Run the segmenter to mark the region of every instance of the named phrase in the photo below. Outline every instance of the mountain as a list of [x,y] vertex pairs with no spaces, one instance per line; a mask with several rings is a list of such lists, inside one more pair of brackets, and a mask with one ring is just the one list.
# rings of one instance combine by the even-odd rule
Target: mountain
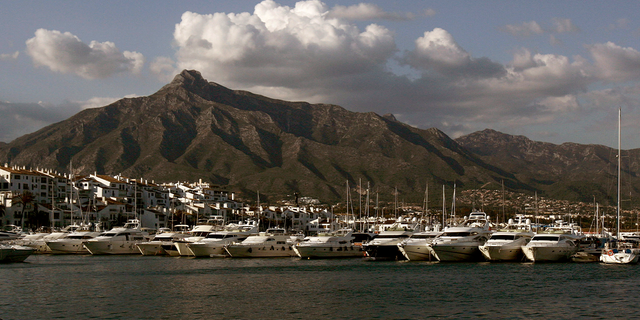
[[390,197],[394,189],[398,188],[401,199],[421,201],[425,186],[429,182],[432,186],[457,183],[460,188],[478,187],[490,182],[498,183],[503,180],[512,189],[531,189],[514,175],[482,160],[437,129],[421,130],[399,122],[391,115],[380,116],[374,113],[351,112],[335,105],[280,101],[244,91],[235,91],[204,79],[199,72],[185,70],[154,94],[144,97],[126,98],[104,107],[84,110],[68,119],[19,138],[0,148],[0,161],[23,166],[52,168],[66,173],[70,162],[80,173],[119,174],[159,181],[199,180],[236,186],[248,196],[259,190],[261,194],[285,195],[294,193],[334,201],[344,198],[346,180],[352,187],[361,181],[364,186],[369,182],[372,192],[378,191],[382,197]]
[[[603,199],[608,199],[608,204],[615,204],[617,189],[617,150],[601,145],[585,145],[573,143],[564,143],[560,145],[549,143],[533,141],[523,136],[514,136],[487,129],[455,139],[459,144],[486,162],[491,163],[512,174],[521,182],[538,190],[548,196],[559,199],[566,199],[592,202],[595,196],[597,200],[602,203]],[[622,188],[623,200],[638,202],[640,183],[638,176],[640,152],[636,150],[625,150],[622,154]]]
[[[615,151],[604,146],[567,143],[561,145],[539,142],[490,130],[473,133],[454,140],[436,128],[423,130],[399,122],[391,115],[352,112],[335,105],[282,101],[244,91],[233,90],[206,80],[197,71],[185,70],[154,94],[145,97],[125,98],[104,107],[84,110],[70,118],[0,146],[0,162],[29,167],[49,168],[67,173],[70,163],[78,173],[118,174],[160,182],[201,180],[219,184],[232,185],[246,198],[253,198],[256,192],[281,197],[295,193],[329,202],[344,200],[347,180],[357,199],[356,185],[362,182],[364,190],[369,182],[371,193],[378,192],[381,200],[393,200],[396,187],[400,200],[422,202],[426,183],[431,186],[432,204],[438,202],[440,185],[447,184],[449,196],[454,183],[459,189],[480,188],[498,189],[503,181],[507,189],[544,195],[561,199],[592,201],[593,197],[611,199],[615,194]],[[628,194],[631,198],[638,196],[638,150],[629,150],[623,157],[623,168]]]

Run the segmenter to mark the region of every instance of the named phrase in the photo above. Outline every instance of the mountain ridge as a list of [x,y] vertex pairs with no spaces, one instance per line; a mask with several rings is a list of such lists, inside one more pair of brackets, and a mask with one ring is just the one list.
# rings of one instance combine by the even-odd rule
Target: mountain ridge
[[[248,197],[260,190],[261,194],[285,195],[294,193],[336,201],[344,198],[346,180],[352,187],[361,181],[370,183],[371,189],[390,197],[396,187],[402,195],[421,201],[426,184],[470,188],[488,185],[498,186],[503,182],[508,189],[530,192],[535,191],[583,199],[585,192],[565,192],[579,187],[559,180],[568,178],[577,179],[584,170],[590,170],[594,165],[611,162],[604,147],[562,146],[532,141],[525,137],[511,136],[493,130],[476,132],[453,140],[437,128],[419,129],[400,122],[391,115],[352,112],[336,105],[278,100],[244,91],[230,89],[204,79],[197,70],[184,70],[170,82],[149,96],[122,99],[103,107],[84,110],[66,120],[59,122],[0,146],[0,162],[66,171],[70,163],[81,173],[119,174],[163,181],[192,180],[202,179],[213,183],[234,185]],[[544,164],[543,168],[528,168],[537,162]],[[588,166],[581,168],[580,164],[589,158]],[[598,179],[595,175],[590,183],[596,184]],[[581,158],[575,154],[586,154]],[[564,191],[555,192],[556,187]]]

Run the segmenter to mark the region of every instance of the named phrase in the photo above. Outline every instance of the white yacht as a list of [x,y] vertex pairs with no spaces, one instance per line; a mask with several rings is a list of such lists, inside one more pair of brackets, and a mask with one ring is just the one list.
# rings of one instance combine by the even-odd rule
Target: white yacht
[[284,229],[278,228],[272,228],[262,232],[257,235],[250,236],[243,241],[230,244],[225,246],[225,249],[229,255],[234,258],[263,257],[298,257],[292,247],[303,238],[301,235],[291,235],[286,233]]
[[142,255],[169,255],[165,249],[167,247],[173,247],[173,242],[181,240],[188,236],[187,234],[178,232],[163,232],[156,235],[149,241],[139,243],[135,244]]
[[432,253],[430,246],[437,237],[442,234],[442,232],[436,231],[426,231],[424,232],[414,233],[411,237],[400,243],[398,243],[398,248],[407,260],[414,261],[436,261],[437,259]]
[[87,241],[96,237],[102,233],[95,231],[76,231],[66,235],[65,237],[57,239],[45,239],[46,244],[52,254],[89,254],[89,252],[84,245]]
[[235,242],[241,242],[253,234],[258,234],[258,225],[257,221],[248,221],[243,223],[232,223],[227,225],[223,231],[212,232],[203,239],[199,241],[186,244],[195,257],[224,257],[228,256],[227,252],[224,247]]
[[315,236],[306,237],[300,242],[296,244],[293,248],[297,255],[302,258],[336,258],[359,257],[364,257],[364,252],[362,245],[358,245],[354,242],[353,229],[341,229],[334,232],[324,233],[320,233]]
[[443,233],[436,238],[431,245],[432,253],[440,262],[465,261],[477,261],[482,260],[482,255],[478,247],[484,244],[489,238],[491,234],[490,225],[485,212],[470,212],[469,217],[459,226],[449,227],[445,229]]
[[34,248],[18,245],[0,244],[0,263],[17,262],[22,262],[28,258],[32,254],[36,251]]
[[116,227],[94,238],[89,240],[84,244],[87,249],[92,255],[111,254],[138,254],[139,252],[136,244],[147,241],[151,238],[148,233],[140,230],[139,220],[129,220],[124,227]]
[[528,244],[522,247],[523,252],[527,259],[533,262],[550,262],[570,260],[573,255],[579,250],[578,241],[584,237],[579,226],[559,220],[556,220],[554,225],[535,235]]
[[[179,256],[194,256],[192,251],[188,247],[187,245],[201,240],[211,233],[217,231],[223,230],[222,219],[211,219],[206,222],[207,223],[195,225],[193,229],[188,232],[189,236],[173,242],[173,244],[177,251]],[[168,253],[172,256],[171,252]]]
[[366,252],[366,256],[375,260],[406,260],[405,256],[399,251],[398,244],[409,238],[417,227],[415,223],[411,223],[400,218],[392,224],[382,228],[377,236],[373,239],[363,244],[363,248]]
[[22,228],[18,226],[12,225],[7,225],[1,230],[0,231],[0,241],[9,240],[15,240],[20,238],[24,236],[22,232]]
[[522,247],[523,252],[527,259],[533,262],[548,262],[567,261],[578,251],[578,247],[576,243],[577,237],[570,234],[562,234],[545,233],[534,235],[529,243]]
[[634,248],[634,242],[630,242],[622,243],[620,220],[620,216],[621,208],[620,204],[621,200],[621,149],[620,145],[621,129],[621,109],[619,109],[618,120],[618,134],[617,177],[617,219],[616,238],[617,242],[615,247],[607,245],[600,255],[600,261],[607,264],[634,264],[638,263],[640,253],[640,249]]
[[487,261],[522,261],[523,257],[522,247],[529,243],[534,234],[532,230],[530,221],[521,216],[517,216],[517,221],[510,219],[506,227],[492,234],[488,241],[483,245],[479,245],[479,249]]
[[609,249],[610,248],[603,249],[602,253],[600,256],[600,261],[604,263],[611,264],[637,264],[640,258],[640,252],[635,248],[625,248],[622,246],[618,246],[617,248]]

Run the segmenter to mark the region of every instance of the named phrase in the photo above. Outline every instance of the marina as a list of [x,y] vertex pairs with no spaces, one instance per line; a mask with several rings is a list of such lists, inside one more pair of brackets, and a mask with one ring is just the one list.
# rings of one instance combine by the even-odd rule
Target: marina
[[207,318],[316,319],[321,317],[338,319],[423,318],[432,317],[456,319],[485,317],[520,319],[543,318],[634,318],[637,314],[635,307],[640,300],[636,291],[640,281],[637,266],[625,265],[566,263],[454,263],[391,261],[374,261],[363,259],[304,260],[299,258],[209,259],[131,255],[45,255],[32,255],[27,262],[1,265],[0,272],[5,290],[0,291],[0,307],[3,319],[84,318],[114,319]]

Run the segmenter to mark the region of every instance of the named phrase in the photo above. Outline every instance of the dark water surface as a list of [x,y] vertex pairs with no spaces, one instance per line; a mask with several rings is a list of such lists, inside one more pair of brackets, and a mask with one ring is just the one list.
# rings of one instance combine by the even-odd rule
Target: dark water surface
[[266,259],[207,259],[131,256],[66,256],[37,255],[29,257],[26,263],[0,265],[0,319],[262,319],[339,319],[506,318],[514,319],[547,318],[564,319],[587,318],[631,319],[640,317],[640,266],[566,263],[541,264],[521,263],[440,263],[418,262],[378,262],[359,259],[333,260]]

